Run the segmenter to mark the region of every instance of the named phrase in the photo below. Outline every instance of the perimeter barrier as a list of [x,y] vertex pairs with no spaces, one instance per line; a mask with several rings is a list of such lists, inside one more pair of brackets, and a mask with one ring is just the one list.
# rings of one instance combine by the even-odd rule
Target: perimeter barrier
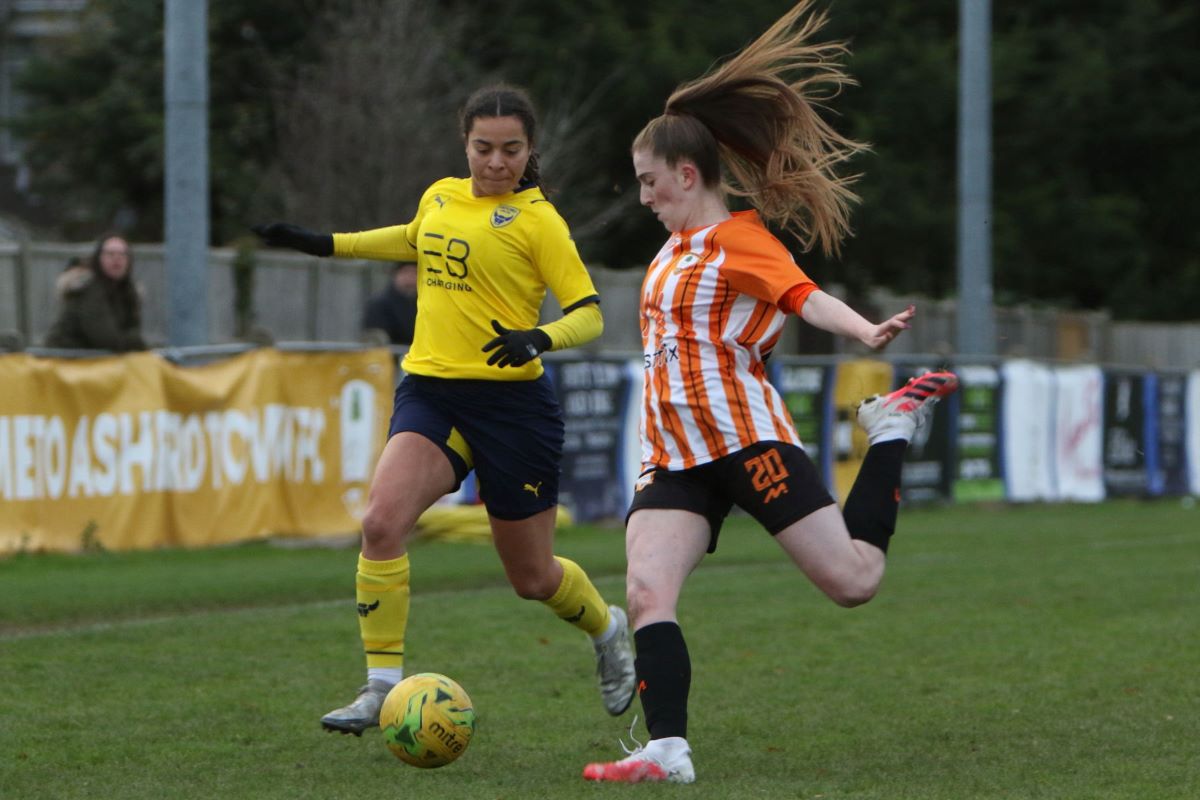
[[[375,461],[384,443],[401,349],[299,342],[260,348],[243,345],[170,349],[120,356],[38,350],[0,355],[0,553],[206,546],[279,536],[316,537],[357,531]],[[770,360],[770,375],[795,421],[802,440],[835,498],[844,499],[866,452],[866,438],[853,422],[854,404],[864,396],[888,391],[927,369],[951,367],[961,377],[962,389],[935,408],[931,423],[920,428],[906,455],[900,492],[907,503],[1074,501],[1095,502],[1111,497],[1200,496],[1200,371],[1166,371],[1009,359],[950,361],[932,355],[890,359],[782,356]],[[549,354],[545,366],[558,392],[566,422],[560,501],[576,522],[621,521],[641,465],[638,425],[644,368],[641,357],[622,355]],[[478,502],[470,480],[447,503]]]

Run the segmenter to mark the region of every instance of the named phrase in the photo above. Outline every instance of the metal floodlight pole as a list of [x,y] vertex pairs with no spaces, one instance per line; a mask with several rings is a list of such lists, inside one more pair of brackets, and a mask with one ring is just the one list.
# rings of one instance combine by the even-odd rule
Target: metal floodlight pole
[[208,153],[207,0],[166,0],[164,36],[165,164],[165,210],[166,276],[168,296],[167,333],[170,346],[193,346],[208,343],[208,244],[209,240]]
[[991,137],[990,0],[959,0],[960,28],[959,44],[958,181],[957,269],[958,273],[957,349],[960,354],[989,356],[995,354],[995,330],[992,300],[991,229]]

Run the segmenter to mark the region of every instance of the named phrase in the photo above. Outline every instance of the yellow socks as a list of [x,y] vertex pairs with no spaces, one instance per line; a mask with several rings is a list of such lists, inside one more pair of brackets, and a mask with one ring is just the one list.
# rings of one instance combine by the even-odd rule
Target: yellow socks
[[360,629],[368,668],[399,668],[403,667],[404,643],[409,607],[409,560],[407,554],[395,559],[384,561],[370,561],[360,554],[356,579],[356,590]]
[[610,615],[608,607],[582,568],[574,562],[555,555],[555,559],[563,566],[563,581],[553,596],[543,601],[557,616],[596,638],[604,634],[609,629]]
[[[409,560],[407,555],[387,561],[371,561],[360,554],[356,578],[356,590],[360,629],[368,670],[398,670],[404,666],[404,643],[409,607]],[[555,594],[543,602],[558,616],[595,639],[607,633],[610,627],[611,617],[608,607],[582,568],[573,561],[556,556],[563,569],[563,579]]]

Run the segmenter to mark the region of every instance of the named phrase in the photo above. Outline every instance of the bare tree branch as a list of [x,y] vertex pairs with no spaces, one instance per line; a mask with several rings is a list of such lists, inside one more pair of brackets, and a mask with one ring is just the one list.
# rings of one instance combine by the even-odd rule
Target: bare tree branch
[[348,5],[342,14],[328,17],[321,55],[316,64],[278,82],[275,98],[279,128],[279,150],[283,173],[278,176],[286,217],[314,228],[342,230],[381,226],[405,220],[413,212],[422,191],[437,178],[464,172],[460,139],[456,127],[456,110],[473,81],[472,71],[458,55],[462,26],[436,16],[429,4],[413,0],[368,0]]
[[581,102],[572,99],[581,92],[570,90],[549,102],[544,113],[542,140],[545,144],[542,160],[544,174],[550,177],[552,187],[563,186],[562,194],[555,198],[556,205],[571,224],[574,237],[578,243],[603,235],[608,224],[628,212],[637,205],[637,189],[616,191],[597,175],[594,153],[600,150],[599,139],[610,132],[605,126],[595,124],[596,115],[601,112],[629,68],[623,65],[610,71],[603,80],[584,93]]

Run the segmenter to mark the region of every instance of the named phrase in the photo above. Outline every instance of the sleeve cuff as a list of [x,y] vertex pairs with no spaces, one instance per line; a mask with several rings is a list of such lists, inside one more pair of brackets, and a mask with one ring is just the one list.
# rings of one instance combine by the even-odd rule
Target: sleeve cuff
[[805,302],[813,292],[818,290],[817,284],[810,282],[804,282],[796,285],[787,290],[780,298],[777,304],[780,309],[786,313],[799,315]]

